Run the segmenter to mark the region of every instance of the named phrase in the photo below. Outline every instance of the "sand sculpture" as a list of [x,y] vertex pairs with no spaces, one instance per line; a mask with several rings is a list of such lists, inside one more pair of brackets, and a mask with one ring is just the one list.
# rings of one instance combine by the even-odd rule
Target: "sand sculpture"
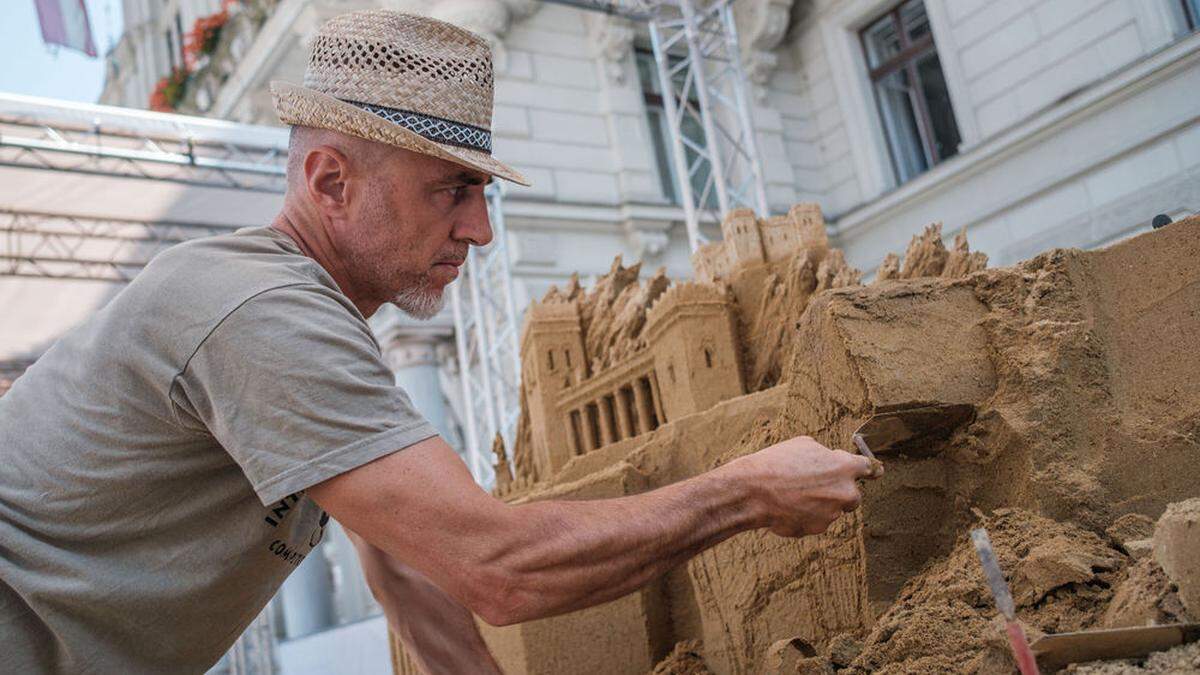
[[[948,437],[909,455],[885,456],[885,477],[865,487],[864,506],[821,535],[794,541],[755,531],[725,541],[637,593],[589,610],[482,632],[507,673],[834,673],[1013,672],[1001,631],[965,531],[986,524],[1013,587],[1020,617],[1031,634],[1200,618],[1194,566],[1200,504],[1167,506],[1200,494],[1200,327],[1200,218],[1183,221],[1100,251],[1054,250],[1007,269],[986,269],[986,256],[970,251],[963,235],[947,250],[938,224],[913,239],[903,260],[890,255],[868,286],[828,242],[818,208],[800,204],[784,217],[756,219],[750,211],[734,211],[723,222],[724,241],[697,251],[692,281],[671,283],[660,271],[646,280],[620,261],[589,290],[573,282],[530,307],[522,339],[522,414],[510,462],[500,444],[496,494],[508,501],[603,498],[636,493],[686,478],[781,439],[805,433],[832,447],[847,447],[851,432],[872,414],[916,402],[969,404],[975,412]],[[398,672],[413,666],[397,645]]]

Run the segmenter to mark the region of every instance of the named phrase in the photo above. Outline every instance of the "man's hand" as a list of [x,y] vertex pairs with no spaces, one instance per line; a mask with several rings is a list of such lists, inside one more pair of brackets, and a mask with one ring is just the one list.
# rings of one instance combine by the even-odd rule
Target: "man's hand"
[[765,526],[779,536],[796,537],[822,533],[842,514],[856,509],[862,500],[856,481],[873,476],[872,462],[864,457],[826,448],[808,436],[800,436],[774,445],[730,463],[730,467],[744,471],[755,498],[764,508]]

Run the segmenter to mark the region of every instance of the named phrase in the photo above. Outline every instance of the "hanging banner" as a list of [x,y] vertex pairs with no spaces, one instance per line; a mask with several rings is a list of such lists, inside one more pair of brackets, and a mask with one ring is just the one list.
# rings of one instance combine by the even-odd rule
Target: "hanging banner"
[[97,52],[84,0],[34,0],[38,15],[43,39],[46,44],[58,45],[79,51],[92,57],[97,57]]

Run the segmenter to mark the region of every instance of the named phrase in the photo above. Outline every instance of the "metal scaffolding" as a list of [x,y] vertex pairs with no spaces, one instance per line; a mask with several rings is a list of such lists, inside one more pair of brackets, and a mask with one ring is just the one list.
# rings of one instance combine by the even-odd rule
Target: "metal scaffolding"
[[749,207],[761,214],[769,213],[765,185],[746,89],[746,76],[742,64],[731,0],[546,0],[553,3],[619,16],[648,24],[669,131],[676,189],[684,210],[690,248],[694,251],[704,240],[699,228],[702,221],[718,223],[725,212],[738,207]]
[[0,211],[0,276],[28,277],[104,281],[123,283],[131,280],[157,254],[169,246],[194,238],[232,232],[237,228],[230,226],[88,218],[71,215],[7,211]]
[[286,186],[286,131],[206,119],[56,101],[6,94],[0,97],[0,166],[28,167],[80,173],[150,179],[202,186],[282,193]]
[[699,228],[700,221],[719,222],[722,216],[733,208],[748,207],[765,216],[769,211],[755,134],[745,89],[745,82],[731,0],[700,1],[684,0],[665,0],[659,4],[649,27],[670,135],[677,188],[684,211],[690,247],[693,251],[704,241]]
[[511,448],[519,412],[519,352],[518,339],[520,315],[516,312],[506,230],[503,212],[503,185],[497,182],[488,187],[487,192],[494,241],[486,247],[470,249],[461,277],[450,287],[462,397],[465,451],[472,474],[481,485],[490,486],[494,477],[488,453],[497,432]]
[[[237,124],[222,121],[51,100],[0,93],[0,166],[43,172],[135,179],[281,195],[286,187],[287,135],[283,130]],[[237,228],[229,225],[161,220],[114,219],[51,211],[14,209],[0,210],[0,276],[35,277],[127,283],[159,251],[187,239],[229,232]]]

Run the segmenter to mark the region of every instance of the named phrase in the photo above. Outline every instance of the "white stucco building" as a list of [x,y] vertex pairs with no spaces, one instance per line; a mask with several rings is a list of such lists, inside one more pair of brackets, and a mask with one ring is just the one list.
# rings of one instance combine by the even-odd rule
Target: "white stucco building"
[[[797,201],[819,202],[830,224],[830,239],[866,272],[928,222],[943,220],[949,233],[967,227],[973,248],[989,253],[994,264],[1008,264],[1054,246],[1096,247],[1146,229],[1156,213],[1177,217],[1200,207],[1200,0],[735,0],[744,61],[751,79],[754,121],[770,202],[778,213]],[[432,15],[480,32],[494,41],[496,63],[495,154],[531,177],[533,187],[510,189],[505,204],[518,297],[527,301],[577,270],[585,276],[605,272],[616,253],[680,277],[690,272],[681,209],[677,206],[645,29],[624,20],[533,0],[249,0],[234,7],[217,49],[188,87],[183,110],[248,123],[275,124],[267,86],[273,78],[301,82],[310,37],[325,18],[344,11],[379,6]],[[325,643],[363,644],[381,654],[379,618],[327,631],[372,613],[344,541],[336,539],[324,559],[301,569],[283,594],[284,667],[291,672],[332,672]],[[221,0],[124,0],[126,33],[109,57],[109,79],[101,103],[144,108],[157,80],[180,62],[181,31],[220,8]],[[451,325],[446,317],[422,326],[389,313],[375,322],[399,381],[440,428],[455,436]]]

